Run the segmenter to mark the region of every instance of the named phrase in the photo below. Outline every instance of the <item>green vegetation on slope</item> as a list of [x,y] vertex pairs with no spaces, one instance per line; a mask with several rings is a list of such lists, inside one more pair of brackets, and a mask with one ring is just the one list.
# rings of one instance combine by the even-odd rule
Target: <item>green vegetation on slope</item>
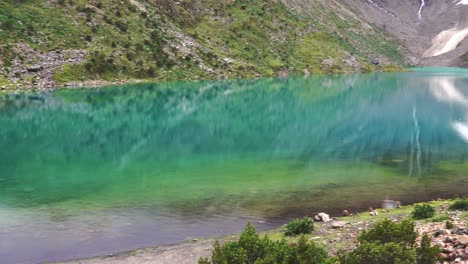
[[[278,1],[241,0],[237,1],[189,0],[176,2],[165,0],[133,1],[104,0],[100,1],[68,0],[45,1],[33,0],[15,1],[9,0],[0,2],[0,66],[4,66],[0,74],[11,81],[27,84],[36,83],[42,78],[49,78],[51,82],[64,83],[71,81],[130,79],[145,79],[158,80],[232,78],[262,76],[276,76],[279,72],[300,73],[306,68],[315,73],[331,72],[371,71],[375,70],[368,60],[378,57],[386,64],[402,65],[403,61],[402,51],[399,45],[376,27],[350,17],[344,12],[331,6],[325,6],[310,1],[313,12],[305,15]],[[67,58],[62,58],[62,63],[47,66],[47,52],[69,49],[86,51],[85,60],[68,63]],[[36,74],[24,71],[30,65],[45,65],[51,72]]]

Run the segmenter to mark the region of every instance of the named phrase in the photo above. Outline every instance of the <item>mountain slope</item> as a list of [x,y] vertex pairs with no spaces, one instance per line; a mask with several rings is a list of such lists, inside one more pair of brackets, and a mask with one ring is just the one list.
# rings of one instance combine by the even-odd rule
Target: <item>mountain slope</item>
[[456,66],[466,67],[468,54],[468,1],[464,0],[448,0],[444,1],[434,0],[409,0],[405,1],[369,0],[346,0],[346,4],[358,12],[364,15],[367,20],[375,23],[384,28],[389,32],[398,37],[411,53],[413,64],[428,66]]
[[20,87],[50,87],[61,86],[66,83],[99,80],[109,81],[135,79],[164,80],[226,78],[285,75],[293,73],[313,72],[311,73],[370,71],[375,70],[370,60],[379,59],[385,65],[405,65],[406,51],[395,38],[391,37],[380,28],[362,19],[362,15],[345,7],[337,1],[309,0],[280,1],[240,0],[183,0],[178,2],[167,0],[118,0],[87,1],[81,0],[30,0],[16,1],[8,0],[0,2],[0,84],[5,90]]

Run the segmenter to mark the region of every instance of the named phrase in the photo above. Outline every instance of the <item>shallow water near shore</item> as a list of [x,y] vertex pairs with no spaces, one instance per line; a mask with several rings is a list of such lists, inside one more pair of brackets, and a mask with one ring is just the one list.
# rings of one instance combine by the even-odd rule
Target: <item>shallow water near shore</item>
[[61,90],[34,95],[9,95],[0,98],[0,259],[6,263],[35,263],[101,255],[138,248],[175,243],[196,237],[224,235],[240,231],[249,220],[261,229],[275,227],[296,216],[310,215],[319,211],[337,213],[344,209],[355,210],[378,205],[383,198],[411,202],[468,193],[468,71],[448,69],[418,69],[408,73],[381,73],[299,77],[279,79],[185,82],[131,85],[98,89]]

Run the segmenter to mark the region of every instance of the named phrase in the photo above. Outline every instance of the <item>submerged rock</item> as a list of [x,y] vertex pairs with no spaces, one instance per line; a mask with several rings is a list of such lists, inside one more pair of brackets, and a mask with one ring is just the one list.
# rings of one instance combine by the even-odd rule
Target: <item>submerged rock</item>
[[391,200],[383,200],[382,203],[382,208],[387,209],[393,209],[401,207],[400,202]]

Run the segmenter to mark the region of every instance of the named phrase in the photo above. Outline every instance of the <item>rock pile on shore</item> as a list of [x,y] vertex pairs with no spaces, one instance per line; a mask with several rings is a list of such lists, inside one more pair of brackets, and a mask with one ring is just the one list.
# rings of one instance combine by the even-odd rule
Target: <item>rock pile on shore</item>
[[460,217],[461,212],[456,211],[454,212],[449,212],[451,215],[449,224],[453,226],[447,226],[447,222],[417,223],[416,229],[419,234],[422,235],[426,233],[431,236],[431,244],[439,246],[441,250],[440,256],[444,263],[468,263],[468,230],[466,227],[466,222],[462,219]]
[[1,89],[18,88],[28,88],[35,87],[39,89],[47,89],[55,87],[59,84],[54,79],[54,74],[57,69],[67,64],[78,64],[84,61],[84,59],[87,54],[87,50],[76,50],[70,49],[53,51],[46,53],[39,52],[28,45],[24,43],[18,43],[15,48],[15,52],[22,55],[17,57],[13,61],[9,71],[2,73],[13,83],[0,87]]

